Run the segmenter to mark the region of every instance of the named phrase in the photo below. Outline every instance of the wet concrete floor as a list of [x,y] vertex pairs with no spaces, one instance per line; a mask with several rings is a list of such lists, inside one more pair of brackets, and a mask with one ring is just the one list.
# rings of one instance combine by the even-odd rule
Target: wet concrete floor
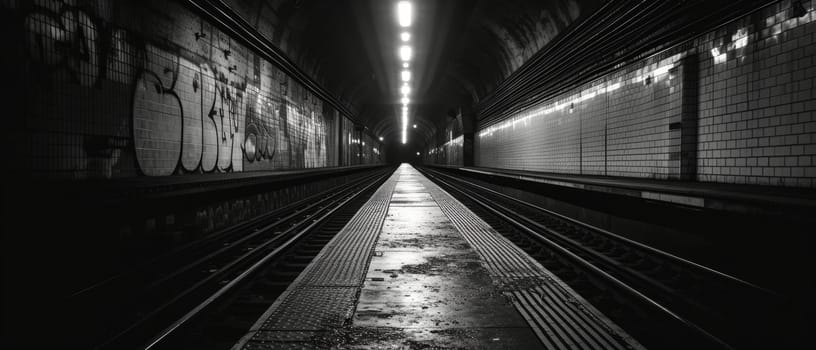
[[409,167],[400,167],[400,173],[387,215],[372,258],[353,318],[345,326],[326,333],[316,340],[318,346],[352,348],[537,348],[542,345],[526,322],[515,309],[511,301],[499,291],[480,262],[479,257],[444,214],[419,179],[417,171]]

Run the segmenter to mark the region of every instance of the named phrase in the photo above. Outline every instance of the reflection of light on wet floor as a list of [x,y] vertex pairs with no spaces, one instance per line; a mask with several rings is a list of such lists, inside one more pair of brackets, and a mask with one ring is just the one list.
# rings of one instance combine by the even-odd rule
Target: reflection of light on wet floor
[[426,188],[422,186],[417,186],[408,185],[404,186],[401,186],[395,189],[395,193],[408,193],[423,192],[427,192]]
[[436,203],[428,191],[424,187],[418,186],[402,186],[398,183],[392,195],[391,204],[395,206],[436,206]]
[[413,169],[404,165],[400,169],[387,213],[375,245],[375,252],[370,261],[363,287],[360,292],[351,325],[355,331],[352,335],[360,348],[404,348],[411,345],[445,348],[483,348],[485,343],[500,348],[526,348],[540,343],[523,318],[494,286],[487,271],[481,265],[478,256],[436,202],[432,194],[435,186]]
[[392,199],[396,200],[413,201],[423,201],[432,199],[429,192],[414,192],[408,193],[400,192],[396,192],[392,195]]
[[399,211],[401,212],[390,211],[388,216],[394,216],[396,221],[402,225],[406,225],[410,227],[415,226],[416,223],[420,223],[427,219],[426,215],[420,211]]
[[406,164],[401,164],[399,171],[399,176],[391,199],[393,204],[400,205],[424,205],[435,204],[430,194],[420,180],[420,176],[415,169]]

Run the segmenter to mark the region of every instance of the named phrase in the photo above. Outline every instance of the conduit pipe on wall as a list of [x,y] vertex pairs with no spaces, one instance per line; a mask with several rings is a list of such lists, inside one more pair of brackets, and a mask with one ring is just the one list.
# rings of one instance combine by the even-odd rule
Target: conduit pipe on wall
[[[712,23],[717,23],[714,29],[722,27],[741,17],[759,10],[774,1],[762,0],[734,2],[718,11],[705,11],[709,16],[688,16],[700,12],[703,1],[692,2],[667,8],[654,5],[667,3],[643,1],[633,6],[630,1],[611,2],[568,32],[559,40],[537,54],[509,77],[493,94],[484,99],[478,108],[483,125],[488,125],[505,119],[520,110],[528,108],[558,94],[599,77],[623,63],[642,56],[646,53],[657,54],[678,46],[692,39],[702,31],[712,30]],[[659,29],[679,18],[697,18],[696,20],[675,24],[670,30],[660,33]],[[657,34],[639,40],[639,44],[629,47],[624,44],[637,41],[644,32]],[[621,27],[619,19],[623,14],[634,15],[638,20],[626,19]],[[746,3],[753,5],[752,10],[745,10]],[[647,52],[658,48],[660,52]],[[614,50],[625,46],[626,50]],[[605,42],[605,38],[615,38]]]
[[[580,74],[598,61],[598,55],[605,55],[607,59],[615,54],[615,48],[624,47],[635,38],[640,38],[640,33],[654,33],[654,29],[665,26],[665,19],[675,16],[661,17],[659,13],[674,13],[678,6],[667,6],[675,2],[662,2],[642,1],[636,5],[630,5],[631,2],[624,2],[611,10],[602,18],[592,19],[595,23],[583,33],[567,40],[559,42],[560,46],[553,48],[545,58],[536,57],[533,67],[528,72],[526,77],[522,77],[519,81],[510,83],[509,90],[505,89],[502,96],[497,96],[498,100],[484,102],[491,104],[482,109],[481,114],[495,119],[494,113],[503,117],[507,109],[501,106],[510,104],[514,111],[520,109],[518,104],[530,99],[530,94],[541,95],[544,91],[549,97],[555,94],[546,93],[548,89],[556,88],[565,89],[564,81],[586,80],[586,74]],[[622,60],[613,58],[615,65]],[[654,42],[654,40],[641,40],[641,42]],[[653,18],[660,18],[664,21],[659,21]]]

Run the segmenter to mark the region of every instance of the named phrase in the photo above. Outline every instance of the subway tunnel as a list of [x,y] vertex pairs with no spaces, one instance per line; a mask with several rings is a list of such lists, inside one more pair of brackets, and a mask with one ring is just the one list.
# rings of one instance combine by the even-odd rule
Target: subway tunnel
[[5,48],[2,57],[7,86],[2,193],[2,348],[185,349],[372,348],[397,349],[732,349],[809,348],[816,315],[813,232],[816,222],[816,8],[814,1],[720,0],[444,0],[8,0],[0,1]]

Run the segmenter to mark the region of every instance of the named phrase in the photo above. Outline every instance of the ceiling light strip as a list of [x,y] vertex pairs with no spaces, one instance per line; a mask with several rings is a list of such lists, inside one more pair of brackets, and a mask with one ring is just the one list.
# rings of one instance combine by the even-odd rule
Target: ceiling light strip
[[[413,51],[412,47],[406,44],[402,44],[399,48],[398,54],[402,64],[402,69],[400,73],[400,79],[402,83],[400,90],[402,108],[401,109],[401,116],[402,132],[401,136],[402,144],[406,144],[407,140],[408,118],[408,106],[410,102],[409,96],[411,92],[411,86],[408,84],[411,79],[411,72],[409,69],[409,61],[411,61],[413,55]],[[411,26],[413,19],[413,7],[411,2],[407,1],[399,1],[396,6],[397,10],[397,20],[400,27],[407,28]],[[399,39],[403,42],[408,42],[411,38],[411,33],[405,30],[400,33]]]

